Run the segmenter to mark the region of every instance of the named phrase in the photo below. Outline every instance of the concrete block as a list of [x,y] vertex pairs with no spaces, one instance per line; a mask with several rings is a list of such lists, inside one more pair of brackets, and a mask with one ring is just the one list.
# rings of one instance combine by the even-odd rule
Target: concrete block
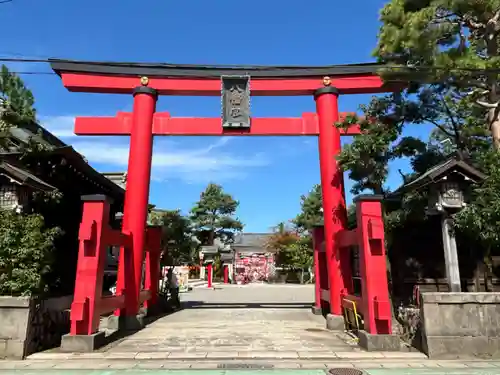
[[123,316],[117,317],[119,316],[112,316],[108,317],[107,328],[111,330],[135,331],[137,331],[145,327],[144,319],[144,315],[130,316]]
[[7,347],[7,339],[0,339],[0,358],[7,356],[5,354]]
[[478,336],[474,337],[452,336],[429,336],[426,341],[426,351],[428,354],[429,358],[450,359],[471,357],[472,358],[483,357],[500,358],[500,339],[498,338]]
[[5,357],[12,359],[24,359],[25,355],[25,340],[16,340],[10,339],[12,340],[6,340],[5,343]]
[[327,314],[326,319],[326,328],[329,330],[340,331],[344,331],[345,329],[345,324],[344,317],[340,315],[337,315]]
[[119,330],[120,326],[119,320],[120,322],[120,317],[113,315],[112,315],[107,318],[106,327],[107,329],[116,331]]
[[358,333],[359,342],[359,346],[364,349],[368,351],[401,351],[401,345],[400,338],[396,335],[392,334],[382,335],[375,334],[371,334],[361,329]]
[[322,315],[322,308],[320,307],[312,306],[311,309],[312,314],[317,315]]
[[471,293],[423,293],[421,297],[422,302],[420,312],[422,343],[422,350],[431,358],[482,357],[489,358],[500,358],[500,293]]
[[66,352],[78,352],[80,353],[91,352],[97,349],[105,344],[105,332],[98,332],[91,335],[70,335],[68,334],[63,336],[61,342],[61,351]]

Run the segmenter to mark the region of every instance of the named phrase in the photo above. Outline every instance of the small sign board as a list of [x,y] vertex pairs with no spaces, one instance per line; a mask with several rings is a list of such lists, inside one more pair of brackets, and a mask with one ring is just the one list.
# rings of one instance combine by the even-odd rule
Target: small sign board
[[222,128],[250,128],[251,119],[250,116],[250,76],[222,76],[221,78],[222,112]]
[[202,246],[201,249],[202,253],[205,255],[213,254],[217,254],[219,250],[218,246]]

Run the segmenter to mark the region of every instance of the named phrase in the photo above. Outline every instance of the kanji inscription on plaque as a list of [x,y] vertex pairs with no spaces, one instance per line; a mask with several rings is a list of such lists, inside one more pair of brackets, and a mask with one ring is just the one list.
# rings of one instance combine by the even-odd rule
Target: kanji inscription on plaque
[[250,77],[246,76],[221,76],[222,86],[222,126],[225,128],[249,128],[251,120],[250,117]]

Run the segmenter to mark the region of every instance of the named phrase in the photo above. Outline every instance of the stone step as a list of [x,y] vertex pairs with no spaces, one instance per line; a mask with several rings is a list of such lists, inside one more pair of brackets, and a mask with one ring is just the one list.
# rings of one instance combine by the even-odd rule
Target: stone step
[[218,360],[222,361],[255,360],[303,360],[340,361],[376,360],[385,359],[412,360],[422,360],[427,358],[423,353],[415,352],[370,352],[350,351],[346,352],[320,351],[268,351],[262,352],[256,351],[230,352],[232,351],[220,352],[160,352],[145,351],[141,352],[104,352],[82,353],[61,353],[53,352],[37,353],[32,355],[27,358],[29,360],[62,361],[73,360],[91,360],[95,359],[106,360],[134,360],[197,361],[214,361]]
[[276,353],[285,352],[335,352],[358,352],[362,350],[357,347],[350,348],[345,346],[330,347],[307,347],[303,346],[287,347],[276,347],[272,348],[258,347],[243,347],[245,346],[237,347],[213,347],[209,348],[197,347],[158,347],[160,348],[146,347],[141,349],[130,347],[118,347],[113,348],[113,351],[108,353],[116,352],[139,353],[137,352],[168,353],[198,353],[202,352],[215,353],[224,353],[228,352],[232,353],[239,352],[249,352],[253,351],[260,352],[278,352]]
[[[40,374],[51,374],[46,370],[78,370],[79,375],[94,375],[99,373],[116,374],[120,370],[127,370],[127,374],[144,374],[143,370],[218,370],[219,375],[224,370],[248,370],[272,370],[281,369],[285,370],[302,369],[315,370],[301,373],[305,375],[325,375],[325,369],[334,368],[356,368],[362,370],[375,370],[379,374],[424,374],[431,375],[452,374],[475,375],[479,374],[500,375],[500,361],[461,360],[445,360],[441,361],[424,359],[413,359],[415,360],[382,358],[383,359],[374,359],[350,361],[346,360],[325,361],[307,360],[282,360],[278,361],[260,360],[214,361],[210,360],[199,362],[195,361],[135,360],[109,360],[95,359],[91,361],[87,360],[59,361],[0,361],[0,369],[4,374],[6,370],[13,370],[14,374],[29,373],[40,370]],[[271,373],[262,371],[262,375]]]

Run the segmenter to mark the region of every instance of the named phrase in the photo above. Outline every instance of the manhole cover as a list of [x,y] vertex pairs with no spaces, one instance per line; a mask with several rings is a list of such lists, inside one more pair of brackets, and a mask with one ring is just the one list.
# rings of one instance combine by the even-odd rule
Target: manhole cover
[[331,375],[363,375],[363,372],[357,369],[351,368],[332,368],[334,369],[329,369],[328,372]]
[[320,328],[306,328],[305,331],[310,332],[323,332],[324,330]]

